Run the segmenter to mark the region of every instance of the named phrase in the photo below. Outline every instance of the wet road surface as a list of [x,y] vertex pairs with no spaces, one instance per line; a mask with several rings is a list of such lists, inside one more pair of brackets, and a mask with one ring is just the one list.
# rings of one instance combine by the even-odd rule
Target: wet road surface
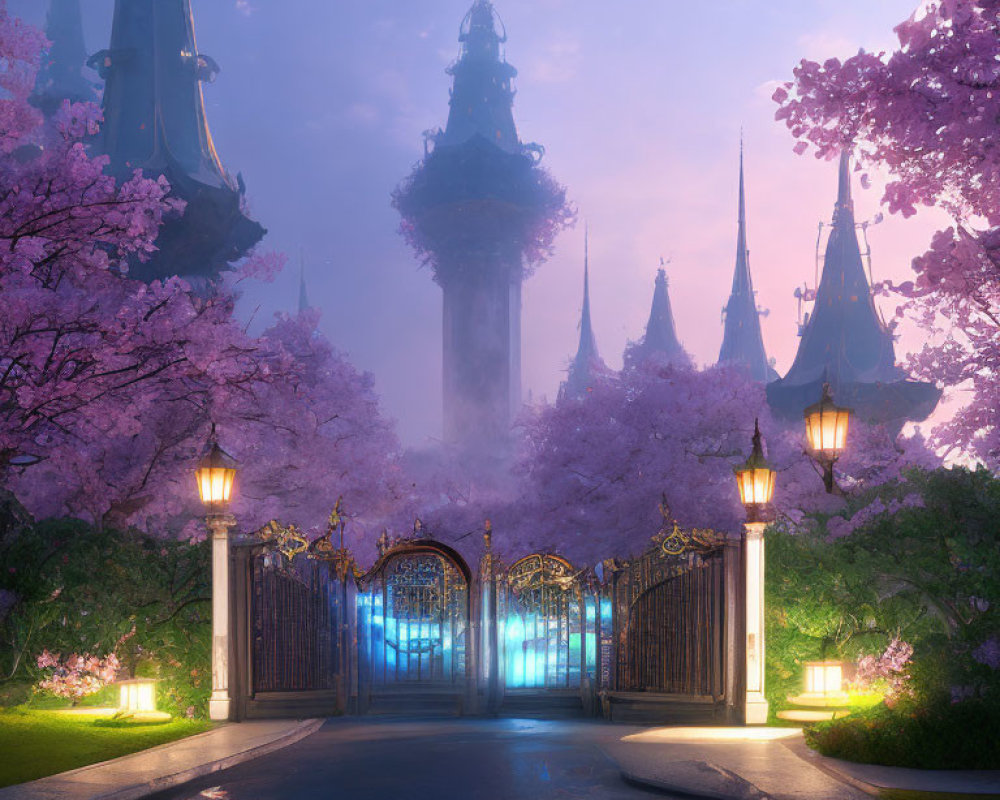
[[593,721],[493,720],[368,720],[331,719],[316,733],[290,747],[156,795],[153,800],[272,800],[327,798],[342,800],[530,800],[537,798],[605,798],[609,800],[631,800],[669,796],[624,783],[615,764],[601,748],[602,742],[611,743],[641,728]]

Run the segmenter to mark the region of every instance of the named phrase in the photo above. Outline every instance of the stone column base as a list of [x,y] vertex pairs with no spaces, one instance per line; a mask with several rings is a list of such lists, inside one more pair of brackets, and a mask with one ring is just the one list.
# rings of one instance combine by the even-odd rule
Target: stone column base
[[214,721],[226,721],[230,719],[230,698],[225,697],[221,698],[211,698],[209,701],[209,718]]
[[750,725],[761,725],[767,723],[769,707],[768,702],[762,698],[748,698],[745,705],[745,724]]

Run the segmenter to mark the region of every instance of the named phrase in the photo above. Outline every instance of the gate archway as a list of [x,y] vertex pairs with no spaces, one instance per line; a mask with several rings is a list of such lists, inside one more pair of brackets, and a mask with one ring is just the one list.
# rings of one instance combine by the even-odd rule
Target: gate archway
[[586,607],[576,572],[566,559],[550,554],[533,554],[517,561],[507,570],[503,608],[503,660],[504,684],[507,689],[577,689],[586,673]]
[[470,572],[464,561],[452,548],[431,540],[406,540],[386,549],[363,580],[365,592],[358,597],[359,622],[364,636],[363,652],[367,659],[365,673],[372,692],[381,687],[447,687],[464,688],[468,677],[470,652]]

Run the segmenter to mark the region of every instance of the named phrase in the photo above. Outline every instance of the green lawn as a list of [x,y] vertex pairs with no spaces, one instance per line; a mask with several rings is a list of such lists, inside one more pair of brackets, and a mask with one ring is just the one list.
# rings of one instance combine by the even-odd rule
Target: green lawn
[[201,732],[212,726],[210,722],[197,720],[177,720],[156,724],[114,724],[98,714],[67,714],[56,711],[17,707],[0,710],[0,787],[35,779],[135,752]]

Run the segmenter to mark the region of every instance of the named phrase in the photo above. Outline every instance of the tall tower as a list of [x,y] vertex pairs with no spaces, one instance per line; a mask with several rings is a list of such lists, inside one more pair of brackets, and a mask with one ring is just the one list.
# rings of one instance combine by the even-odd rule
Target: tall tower
[[763,342],[759,314],[749,268],[749,251],[747,245],[747,230],[742,141],[740,155],[738,213],[737,252],[731,293],[724,312],[724,336],[718,363],[736,365],[746,370],[753,380],[763,383],[776,379],[778,375],[769,364]]
[[298,311],[300,314],[308,311],[311,307],[308,298],[305,276],[305,269],[304,258],[300,264],[300,279],[298,303]]
[[402,216],[401,230],[422,260],[431,266],[443,293],[443,352],[444,434],[447,441],[469,447],[497,445],[507,440],[513,415],[521,408],[521,289],[527,266],[540,261],[560,227],[571,217],[562,188],[538,165],[543,148],[520,142],[512,114],[516,70],[505,61],[501,48],[507,37],[503,25],[489,0],[476,0],[460,26],[461,56],[447,71],[454,77],[447,128],[427,136],[425,157],[394,193],[393,203]]
[[234,180],[226,171],[216,151],[205,114],[201,83],[214,80],[219,68],[212,58],[197,51],[190,0],[116,0],[110,49],[99,52],[90,59],[106,82],[103,106],[105,120],[94,147],[110,158],[109,171],[119,179],[127,179],[138,168],[148,177],[165,176],[172,187],[171,195],[188,203],[182,216],[166,221],[156,242],[158,250],[150,261],[132,263],[132,276],[148,281],[175,275],[211,278],[230,263],[244,256],[264,235],[264,229],[246,216],[242,208],[244,189],[240,176]]
[[643,338],[638,342],[630,345],[625,352],[625,367],[631,367],[647,362],[685,366],[692,366],[691,358],[684,349],[677,336],[668,289],[668,280],[665,269],[661,266],[656,276],[650,314]]
[[577,352],[569,367],[567,379],[560,388],[559,399],[572,398],[582,398],[591,390],[596,380],[609,374],[609,370],[599,355],[591,321],[589,286],[589,236],[585,233],[583,304],[581,314],[579,343]]
[[82,22],[80,0],[51,0],[46,21],[45,34],[50,44],[41,61],[31,102],[48,117],[60,108],[64,100],[72,102],[94,102],[98,99],[95,85],[82,74],[87,61]]
[[850,184],[850,155],[845,151],[840,158],[838,195],[813,314],[805,325],[793,365],[785,376],[767,385],[768,403],[778,415],[791,419],[800,419],[806,407],[819,401],[824,383],[830,383],[836,404],[853,408],[859,418],[871,423],[884,423],[891,432],[898,433],[907,420],[924,420],[935,408],[941,393],[933,384],[907,380],[904,371],[896,365],[893,337],[881,320],[875,307],[863,265],[856,230]]

